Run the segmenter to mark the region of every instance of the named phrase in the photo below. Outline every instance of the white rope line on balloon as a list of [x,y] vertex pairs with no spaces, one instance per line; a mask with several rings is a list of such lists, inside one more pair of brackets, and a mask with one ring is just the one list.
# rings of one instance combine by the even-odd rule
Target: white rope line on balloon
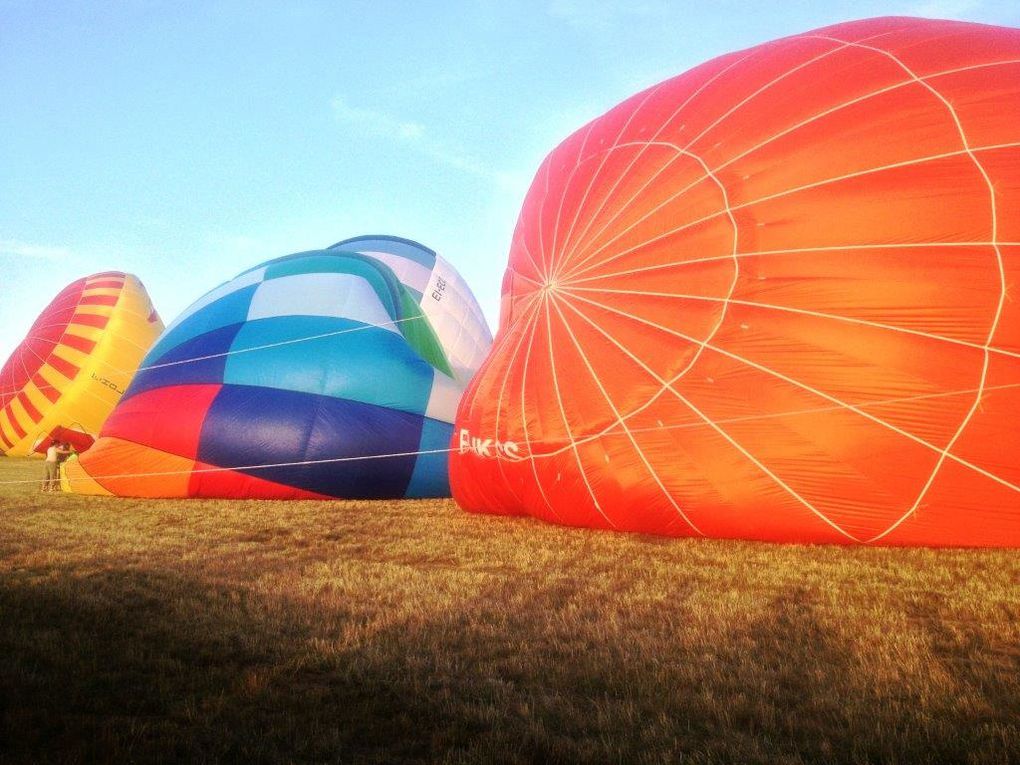
[[520,400],[522,425],[526,449],[535,484],[543,501],[547,508],[554,517],[562,521],[562,517],[549,499],[542,483],[538,476],[537,467],[533,454],[532,445],[527,418],[526,393],[526,387],[528,379],[528,371],[538,327],[538,318],[540,314],[540,309],[544,302],[545,292],[541,292],[541,298],[535,302],[536,309],[528,325],[529,337],[521,378]]
[[776,484],[815,515],[841,534],[855,542],[862,541],[834,522],[801,495],[725,430],[710,418],[673,386],[674,380],[665,380],[620,342],[565,299],[564,303],[642,368],[651,377],[671,393],[698,417],[706,423]]
[[550,301],[550,292],[546,290],[543,294],[543,305],[546,322],[546,331],[551,375],[554,391],[567,436],[570,442],[580,475],[596,511],[613,529],[619,527],[604,511],[596,496],[589,480],[575,440],[572,433],[560,390],[552,341],[552,331],[549,307]]
[[[139,472],[135,473],[124,473],[77,477],[70,477],[65,474],[61,479],[71,482],[93,481],[138,478],[143,478],[212,473],[220,472],[265,470],[292,467],[386,459],[425,455],[448,453],[454,450],[449,448],[398,452],[382,454],[356,455],[342,457],[234,466],[230,467],[222,466],[181,470]],[[38,480],[23,480],[0,481],[0,485],[39,483]],[[171,455],[180,459],[187,459],[175,455]]]
[[[101,365],[119,374],[127,376],[126,385],[136,372],[129,370],[122,369],[103,357],[68,346],[63,346],[68,348],[76,354],[81,354],[83,358],[76,360],[64,359],[82,371],[89,365]],[[49,390],[55,390],[59,393],[63,393],[69,385],[73,382],[74,378],[69,378],[69,382],[59,386],[49,381],[44,385],[37,384],[29,377],[25,384],[20,388],[0,391],[0,396],[11,394],[12,398],[16,397],[17,393],[26,389],[30,382],[38,391]],[[47,379],[42,373],[43,368],[47,367],[57,370],[49,361],[51,354],[44,359],[32,349],[30,349],[41,363],[38,373],[43,379]],[[149,350],[135,344],[130,343],[144,355]],[[58,374],[65,375],[57,369]]]
[[[710,130],[762,92],[770,88],[794,72],[847,47],[843,45],[824,52],[775,78],[747,97],[685,144],[684,151],[688,150]],[[653,142],[657,141],[666,128],[694,98],[725,73],[749,59],[753,54],[765,52],[765,46],[757,46],[746,55],[736,60],[707,80],[689,97],[677,107],[671,115],[662,122],[650,139]],[[642,146],[607,194],[599,208],[590,218],[589,224],[578,239],[578,243],[565,256],[561,262],[564,268],[573,269],[567,265],[575,254],[580,241],[586,236],[595,217],[600,214],[608,200],[622,181],[644,153],[648,144]],[[674,157],[645,181],[632,196],[611,215],[594,235],[592,241],[596,240],[678,157]],[[875,39],[901,30],[890,30],[864,39]],[[792,37],[778,42],[792,43],[804,38]],[[604,165],[613,147],[605,152]]]
[[[922,81],[970,70],[1016,64],[1020,63],[1020,59],[1009,59],[936,72],[917,79],[908,79],[874,91],[825,110],[787,128],[738,154],[714,168],[713,172],[717,173],[750,154],[795,131],[840,110],[872,98]],[[604,265],[606,261],[599,262],[588,268],[582,268],[583,263],[587,263],[611,244],[645,221],[665,206],[678,198],[705,179],[703,176],[694,180],[659,204],[650,211],[619,232],[577,264],[563,279],[571,279]],[[640,141],[614,146],[610,150],[630,145],[640,145]],[[652,239],[633,249],[639,249],[656,239]],[[885,169],[880,167],[862,173]],[[635,199],[636,195],[627,204]]]
[[321,339],[370,329],[378,327],[393,326],[406,322],[420,320],[422,316],[411,316],[378,323],[359,326],[323,333],[298,337],[280,341],[204,355],[162,363],[140,366],[135,370],[123,370],[108,362],[102,362],[114,370],[129,375],[133,375],[139,372],[175,366],[229,356],[249,352],[268,349],[303,342]]
[[[543,283],[548,282],[549,277],[545,255],[545,250],[543,230],[544,210],[545,202],[548,197],[549,181],[551,170],[551,158],[547,157],[542,166],[545,170],[544,189],[542,199],[538,211],[538,218],[539,224],[537,228],[538,244],[541,266],[535,258],[531,248],[529,248],[525,236],[522,232],[521,241],[527,254]],[[526,196],[525,203],[529,200]]]
[[[655,242],[663,240],[718,217],[726,212],[748,208],[759,204],[799,193],[874,174],[962,156],[972,156],[974,152],[992,151],[1020,146],[1020,141],[1007,143],[973,147],[910,159],[831,177],[770,194],[732,206],[726,210],[720,210],[686,223],[650,238],[643,242],[617,252],[596,264],[572,272],[563,278],[562,282],[569,283],[572,279],[640,250]],[[620,238],[624,232],[620,233],[613,241]],[[599,251],[605,250],[606,244]],[[705,180],[704,176],[698,182]]]
[[[573,217],[570,221],[570,225],[564,238],[562,251],[566,252],[573,237],[574,228],[577,224],[577,219],[588,200],[596,181],[609,160],[609,152],[603,152],[601,161],[592,176],[580,200],[574,207]],[[652,98],[661,90],[665,83],[661,83],[649,89],[641,103],[636,106],[620,127],[613,142],[619,141],[621,136],[625,133],[630,124]],[[581,239],[588,233],[595,219],[605,206],[606,202],[613,194],[620,182],[636,161],[635,157],[617,178],[615,183],[603,199],[597,210],[590,215],[580,235]],[[574,173],[580,168],[580,161],[576,161],[570,173],[570,178],[572,181]],[[560,196],[560,214],[563,210],[563,204],[566,194]],[[557,238],[553,236],[553,252],[560,252],[556,247]],[[559,232],[560,220],[559,213],[556,217],[556,227]],[[598,120],[596,119],[591,122],[593,128]],[[560,259],[561,268],[566,259]],[[636,155],[641,156],[643,149]],[[578,160],[582,156],[578,153]]]
[[[825,110],[782,131],[737,155],[715,168],[713,172],[718,172],[763,147],[793,132],[835,112],[869,99],[909,85],[914,84],[915,80],[908,79],[893,85],[885,87]],[[922,79],[926,80],[972,70],[1020,63],[1020,59],[1010,59],[940,71],[927,75]],[[703,178],[696,180],[670,197],[651,211],[649,215],[654,214],[659,209],[679,197],[702,180]],[[635,194],[602,229],[602,230],[636,199],[639,194]],[[630,229],[644,221],[649,216],[643,216],[623,231],[621,235],[627,233]],[[659,174],[655,174],[639,191],[643,191]],[[602,249],[618,237],[614,238],[600,249]],[[573,274],[580,273],[574,269]]]
[[[559,234],[559,227],[562,216],[564,203],[567,196],[566,190],[569,186],[570,182],[581,165],[581,158],[584,156],[588,141],[593,133],[597,120],[591,120],[586,127],[586,131],[576,154],[576,159],[564,187],[564,192],[559,195],[559,203],[554,223],[550,253],[558,253],[558,247],[557,246]],[[575,221],[577,212],[575,207]],[[545,193],[548,194],[548,188]]]
[[[811,407],[760,414],[753,414],[714,419],[717,424],[737,424],[840,411],[845,411],[846,407],[841,405]],[[859,402],[852,405],[863,408],[887,406],[966,395],[978,392],[978,387],[956,390]],[[664,432],[704,428],[706,424],[702,421],[641,427],[629,427],[631,433]],[[622,423],[614,421],[596,432],[577,439],[577,444],[582,445],[609,436],[616,435],[615,431]],[[536,459],[543,459],[559,456],[571,448],[569,445],[534,455]],[[983,387],[984,392],[1008,390],[1020,388],[1020,383],[1007,383]],[[623,422],[634,418],[637,411],[620,416]],[[563,439],[557,440],[549,439],[532,443],[560,443]],[[638,408],[643,412],[648,405]],[[655,401],[660,397],[661,393],[654,396]]]
[[717,334],[726,318],[730,300],[735,292],[740,276],[740,262],[736,255],[739,248],[739,228],[735,219],[726,187],[710,170],[702,158],[688,151],[682,152],[692,157],[701,164],[705,171],[717,185],[722,196],[723,204],[733,232],[732,251],[733,273],[726,297],[722,300],[722,307],[715,324],[683,370],[678,373],[674,379],[678,380],[688,372],[700,358],[706,346]]
[[651,297],[737,305],[832,320],[879,329],[888,330],[984,351],[988,351],[1007,356],[1020,358],[1020,352],[1005,349],[915,329],[843,315],[788,306],[730,298],[721,298],[713,296],[638,290],[588,288],[571,286],[562,288],[570,293],[579,292],[590,292],[600,294],[617,294],[641,297]]
[[[87,357],[92,363],[100,363],[115,371],[130,377],[141,371],[194,362],[251,351],[262,350],[279,346],[312,340],[359,331],[389,324],[395,325],[406,321],[417,320],[419,316],[412,316],[377,324],[367,325],[331,332],[297,338],[224,352],[159,364],[140,367],[135,371],[124,370],[104,359]],[[106,404],[115,403],[104,397],[98,395],[87,388],[82,388],[85,393]],[[60,387],[49,383],[44,386],[35,386],[38,390],[52,389],[62,393],[66,390],[66,386]],[[17,393],[25,389],[22,387],[3,402],[5,406],[16,397]],[[34,350],[30,349],[43,365],[48,364]],[[27,375],[27,368],[19,355],[19,359]]]
[[[507,363],[506,368],[497,398],[495,419],[493,431],[498,435],[500,431],[500,419],[510,374],[516,364],[517,357],[524,340],[537,318],[540,302],[539,298],[540,292],[529,295],[530,303],[527,313],[523,314],[512,329],[516,330],[520,326],[519,336],[517,343]],[[503,462],[499,460],[498,464],[502,478],[506,481],[506,477]],[[469,412],[469,419],[472,412],[477,399],[471,401]],[[521,412],[522,420],[526,426],[526,417],[523,408]],[[506,344],[509,344],[509,339],[512,335],[508,328]],[[535,474],[536,484],[538,479]],[[534,463],[531,467],[534,471]],[[527,316],[527,323],[524,322]],[[520,496],[517,501],[521,501]]]
[[[874,51],[889,58],[945,105],[954,122],[966,152],[984,180],[989,192],[991,220],[991,238],[997,261],[1000,284],[1000,297],[986,338],[979,386],[982,390],[986,383],[990,360],[991,343],[998,328],[1006,295],[1006,281],[1002,252],[996,243],[998,231],[997,208],[995,188],[985,168],[978,159],[971,145],[958,114],[949,100],[929,83],[921,81],[913,70],[891,52],[856,43],[856,47]],[[873,542],[889,534],[917,510],[933,483],[936,476],[950,454],[951,450],[969,424],[980,403],[981,395],[979,391],[964,418],[951,438],[943,448],[936,465],[915,501],[902,516],[885,530],[868,541]]]
[[[937,242],[850,244],[740,252],[736,253],[737,258],[747,258],[772,257],[783,255],[813,253],[827,253],[840,254],[845,251],[866,251],[871,250],[929,248],[976,247],[997,245],[1001,246],[1020,246],[1020,242],[1014,241],[965,241],[961,242]],[[730,260],[734,255],[722,255],[701,257],[634,268],[570,280],[569,285],[574,285],[611,279],[656,271]]]
[[[652,141],[656,141],[669,124],[682,112],[685,107],[718,79],[762,50],[758,47],[731,62],[714,74],[698,87],[662,121],[651,137]],[[563,246],[565,254],[558,264],[560,270],[567,267],[577,245],[568,250],[580,212],[598,178],[608,161],[611,151],[604,151],[600,165],[592,175],[581,201],[576,207],[574,216]],[[648,148],[647,143],[634,155],[603,198],[597,209],[588,217],[588,221],[576,241],[583,241],[593,224],[617,189]],[[668,80],[656,85],[649,89],[645,97],[633,110],[618,132],[614,141],[618,141],[644,106],[665,86]],[[604,224],[608,225],[622,212],[622,208]],[[571,179],[580,166],[577,162],[571,173]],[[599,236],[606,226],[594,235]],[[556,223],[557,230],[559,225],[559,216]],[[596,120],[590,123],[594,126]]]
[[[784,72],[763,85],[739,102],[692,138],[683,146],[683,151],[689,151],[694,144],[731,115],[738,111],[757,96],[773,87],[796,72],[849,47],[845,43],[821,53]],[[677,157],[675,157],[649,177],[645,182],[613,215],[609,217],[593,238],[593,242],[658,178]],[[646,147],[656,142],[668,124],[690,102],[688,98],[667,120],[663,122],[647,144],[639,150],[638,154],[618,180],[622,180],[636,161],[644,152]],[[570,271],[586,262],[589,258],[584,259],[573,268],[566,265],[573,255],[573,251],[562,260],[564,267]],[[901,30],[891,30],[865,38],[871,40],[888,35]],[[782,41],[790,43],[809,38],[801,37],[792,37]],[[750,57],[746,56],[731,65],[735,66]],[[606,152],[605,162],[611,152],[611,149]],[[708,80],[703,87],[707,87],[713,80]],[[762,50],[762,45],[755,50]]]
[[[249,352],[269,349],[286,345],[315,340],[388,325],[395,325],[403,322],[417,320],[418,315],[376,324],[368,324],[336,331],[306,336],[255,346],[230,350],[223,352],[156,364],[141,366],[133,371],[121,369],[107,360],[98,358],[88,358],[92,362],[102,364],[113,370],[131,378],[139,372],[197,362]],[[45,386],[35,386],[41,390],[45,388],[62,392],[67,388],[49,384]],[[105,403],[111,403],[106,399],[93,395]],[[8,400],[8,402],[16,398],[16,392]]]
[[[560,268],[565,269],[575,254],[580,242],[584,241],[596,219],[600,215],[618,187],[645,153],[647,146],[642,146],[620,174],[597,208],[588,218],[588,222],[568,251],[569,237],[565,243],[564,256],[560,262]],[[660,125],[652,135],[651,140],[657,140],[665,129],[691,101],[703,92],[718,79],[762,49],[758,48],[735,60],[708,79],[691,93]],[[601,235],[604,231],[666,167],[664,166],[643,185],[634,196],[618,209],[594,235],[594,239]],[[667,83],[663,82],[651,89],[649,97],[635,109],[631,119],[635,116],[642,106]],[[605,151],[599,171],[604,167],[611,153],[611,149]],[[596,179],[594,175],[585,194],[585,200]],[[580,205],[575,216],[575,221],[580,212]],[[616,140],[624,133],[621,129]],[[678,157],[674,157],[667,165],[671,164]]]
[[[665,498],[673,507],[676,512],[694,532],[701,536],[706,536],[693,522],[683,510],[672,495],[666,488],[661,478],[639,445],[633,433],[624,420],[618,408],[613,401],[582,347],[558,303],[555,293],[550,292],[550,302],[556,310],[562,323],[592,378],[596,383],[602,395],[608,404],[615,418],[614,427],[618,424],[624,431],[639,457]],[[574,445],[575,453],[577,452],[577,441]]]
[[[684,151],[690,150],[693,145],[721,122],[747,104],[756,96],[774,86],[795,72],[849,47],[846,43],[828,50],[786,71],[773,79],[745,98],[690,140],[683,147]],[[619,206],[615,213],[609,217],[592,238],[593,242],[628,209],[631,205],[667,168],[676,158],[676,156],[648,178],[626,202]],[[669,119],[661,124],[651,140],[656,141],[670,121],[690,102],[688,98]],[[666,200],[650,212],[653,213],[691,188],[700,180],[692,184]],[[567,269],[572,273],[597,254],[599,250]],[[873,40],[902,30],[890,30],[863,39]],[[809,38],[801,37],[792,37],[782,41],[790,43]],[[576,246],[564,260],[565,263],[575,255]],[[750,57],[750,54],[731,65],[735,66]],[[645,152],[645,146],[639,150],[638,158]],[[763,51],[763,46],[759,46],[751,52]],[[643,217],[632,225],[637,225],[645,219]],[[726,164],[716,168],[716,172],[726,166]],[[617,147],[615,146],[607,150],[607,154]],[[710,79],[703,87],[711,83]],[[608,242],[615,241],[615,237]],[[631,226],[624,230],[629,231]],[[627,169],[633,166],[633,162]]]
[[[855,413],[920,445],[938,454],[942,453],[943,449],[890,423],[884,421],[857,407],[776,370],[714,345],[708,345],[711,350],[745,365],[782,380]],[[597,308],[617,314],[693,343],[701,342],[695,338],[652,321],[599,302],[588,299],[578,295],[570,295],[575,299],[592,305]],[[1020,492],[1020,487],[952,453],[947,453],[948,458],[1015,491]],[[662,395],[666,389],[662,389],[648,403]],[[631,417],[640,410],[636,410],[626,416]]]
[[421,316],[412,316],[378,323],[380,324],[370,324],[322,333],[298,337],[275,342],[241,348],[162,363],[140,366],[137,372],[159,369],[250,352],[269,349],[303,342],[322,339],[380,327],[400,324],[404,322],[421,320]]
[[[207,468],[188,470],[109,474],[67,479],[73,481],[79,481],[109,478],[126,478],[189,474],[195,472],[214,472],[251,470],[310,465],[337,462],[348,462],[456,452],[461,452],[459,447],[375,454],[275,463],[264,463],[241,466]],[[717,419],[712,422],[718,424],[740,423],[845,410],[845,406],[822,406],[776,412]],[[978,389],[962,389],[864,402],[855,405],[862,407],[885,406],[922,400],[943,398],[974,393]],[[709,423],[698,421],[642,427],[631,427],[630,432],[636,434],[655,432],[688,430],[709,427]],[[620,424],[616,422],[596,433],[576,439],[574,443],[581,445],[611,435]],[[558,456],[574,447],[568,444],[557,449],[533,454],[534,459],[546,459]],[[985,392],[1020,388],[1020,383],[985,386]],[[530,440],[530,444],[563,444],[564,438]],[[522,458],[512,458],[496,454],[490,458],[508,462],[521,462]],[[34,480],[0,481],[0,485],[39,483]],[[629,419],[632,415],[624,415],[622,419]],[[575,307],[567,305],[576,311]]]

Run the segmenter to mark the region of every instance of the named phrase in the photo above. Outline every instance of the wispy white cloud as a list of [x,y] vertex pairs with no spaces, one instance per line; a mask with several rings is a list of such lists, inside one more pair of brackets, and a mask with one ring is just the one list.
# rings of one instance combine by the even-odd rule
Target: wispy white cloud
[[334,116],[339,122],[360,127],[370,134],[408,141],[413,141],[421,138],[424,133],[424,127],[419,123],[411,121],[402,121],[382,111],[350,105],[344,98],[337,96],[332,99],[332,108]]
[[332,109],[335,118],[339,123],[359,128],[368,134],[397,141],[419,153],[451,168],[482,178],[499,181],[500,175],[478,158],[456,147],[433,138],[421,123],[400,119],[380,110],[352,106],[342,97],[337,96],[332,99]]
[[588,31],[618,28],[620,24],[624,24],[663,18],[670,13],[671,4],[652,0],[629,2],[613,2],[609,0],[602,2],[591,2],[591,0],[550,0],[547,11],[549,16],[564,22],[579,30]]
[[73,255],[73,251],[68,247],[28,243],[16,240],[0,240],[0,255],[10,257],[43,260],[59,260],[68,258]]
[[971,17],[983,4],[982,0],[924,0],[912,4],[905,10],[908,15],[931,18],[962,19]]

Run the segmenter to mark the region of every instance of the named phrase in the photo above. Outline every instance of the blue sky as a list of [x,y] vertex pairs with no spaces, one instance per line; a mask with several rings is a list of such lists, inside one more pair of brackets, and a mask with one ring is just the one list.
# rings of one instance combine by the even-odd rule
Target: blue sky
[[420,240],[455,264],[472,286],[492,325],[497,321],[500,280],[520,203],[542,158],[570,132],[635,92],[722,53],[843,20],[880,15],[921,15],[1020,26],[1020,5],[1013,0],[965,0],[766,3],[566,0],[430,2],[349,1],[323,2],[55,2],[0,0],[0,361],[5,359],[40,311],[68,281],[101,270],[127,270],[140,276],[167,322],[202,293],[262,260],[367,233],[389,233]]

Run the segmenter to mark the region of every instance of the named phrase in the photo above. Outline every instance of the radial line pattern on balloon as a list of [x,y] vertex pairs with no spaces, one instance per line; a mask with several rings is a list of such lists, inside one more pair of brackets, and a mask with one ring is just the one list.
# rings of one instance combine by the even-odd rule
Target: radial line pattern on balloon
[[[610,155],[610,151],[604,151],[599,166],[591,176],[587,187],[579,203],[575,206],[574,213],[570,226],[564,239],[562,248],[556,247],[560,218],[558,214],[554,231],[554,251],[558,253],[568,253],[558,260],[558,268],[553,277],[554,281],[558,279],[560,270],[565,268],[570,256],[568,251],[575,227],[579,216],[597,179],[601,173]],[[612,195],[618,185],[641,156],[643,149],[630,161],[630,163],[619,176],[602,201],[597,211],[590,216],[588,222],[580,236],[584,237],[594,220],[604,207],[605,203]],[[618,132],[613,142],[617,142],[649,100],[661,89],[664,83],[660,83],[647,91],[646,95],[625,121]],[[570,179],[580,166],[578,161],[571,173]],[[590,126],[594,127],[595,121],[591,121]],[[561,198],[561,210],[564,194]]]
[[[733,273],[726,297],[721,299],[723,306],[715,323],[704,340],[693,340],[699,347],[685,368],[681,372],[677,379],[687,373],[699,359],[707,343],[716,335],[725,319],[728,303],[736,288],[739,278],[740,271],[739,260],[736,256],[739,245],[739,228],[733,215],[727,191],[724,185],[712,172],[702,158],[669,142],[656,142],[654,144],[675,150],[677,156],[687,156],[699,163],[706,173],[705,177],[711,179],[717,186],[721,195],[724,208],[721,212],[725,212],[729,220],[733,236],[732,252],[730,258],[733,262]],[[569,275],[565,280],[565,284],[571,284]]]
[[717,302],[809,316],[818,318],[834,320],[873,328],[893,331],[957,345],[977,350],[988,351],[1007,356],[1020,358],[1020,353],[1005,349],[914,329],[843,315],[800,308],[731,298],[725,299],[711,296],[653,291],[582,287],[571,286],[566,289],[572,292],[589,292],[599,294],[617,294],[647,297],[657,297],[706,302]]
[[[633,447],[665,498],[687,525],[700,536],[705,535],[693,522],[682,509],[664,485],[661,478],[644,453],[637,441],[632,430],[628,427],[588,358],[569,323],[559,306],[557,301],[566,299],[553,294],[550,299],[581,358],[586,367],[612,411],[615,421],[611,427],[618,425],[624,430]],[[576,451],[577,443],[576,439],[573,443]]]
[[613,528],[618,528],[617,524],[611,520],[602,508],[595,495],[584,468],[584,464],[574,439],[566,413],[558,381],[555,358],[552,341],[552,333],[549,306],[552,299],[551,294],[547,293],[543,297],[543,305],[546,319],[547,335],[547,344],[549,352],[550,365],[553,385],[567,437],[570,441],[581,476],[597,512]]
[[[520,318],[512,328],[516,330],[519,326],[519,337],[507,365],[496,401],[496,408],[494,430],[497,439],[506,440],[500,433],[500,417],[507,385],[511,371],[515,366],[518,354],[528,330],[537,319],[540,302],[540,293],[533,293],[526,299],[531,301],[529,308],[525,309],[527,313],[522,314]],[[507,478],[503,464],[503,460],[498,460],[500,473],[508,487],[512,485]],[[525,316],[528,320],[528,324],[524,324]],[[507,336],[509,342],[510,333],[508,329]],[[525,416],[522,409],[522,421]],[[472,406],[476,402],[472,401]],[[537,473],[535,477],[537,483]],[[534,462],[532,466],[534,471]]]
[[[716,424],[735,424],[845,410],[847,406],[839,405],[830,405],[804,408],[756,415],[746,415],[716,419]],[[864,408],[883,406],[966,395],[975,393],[980,389],[968,388],[942,392],[882,399],[855,403],[851,405]],[[703,422],[686,422],[678,424],[664,424],[639,428],[629,428],[632,433],[684,430],[705,427]],[[612,432],[620,423],[615,422],[594,433],[577,439],[576,444],[582,445],[603,437]],[[627,420],[644,411],[665,392],[664,387],[658,395],[620,419]],[[569,445],[534,455],[536,459],[543,459],[557,456],[571,449]],[[985,392],[1020,388],[1020,383],[1009,383],[984,387]],[[536,441],[531,443],[547,443]]]
[[[936,72],[917,79],[908,79],[868,93],[825,110],[789,127],[736,155],[712,170],[717,173],[741,159],[779,139],[801,128],[809,125],[831,114],[877,96],[930,79],[969,70],[1020,63],[1020,59],[1008,59],[980,65],[975,65]],[[614,241],[627,233],[661,208],[678,198],[706,178],[702,177],[697,179],[678,191],[647,214],[624,229],[596,251],[592,256],[603,250]],[[604,265],[611,260],[615,260],[616,256],[586,268],[574,268],[565,278],[572,279]],[[630,250],[639,249],[656,239],[652,239]],[[762,200],[755,200],[745,204],[753,204]],[[871,170],[879,170],[888,168],[874,168]],[[793,189],[783,193],[801,189]]]
[[[850,47],[848,43],[843,43],[793,67],[760,87],[753,93],[747,96],[713,122],[685,144],[682,151],[689,151],[694,144],[724,120],[739,110],[757,96],[778,84],[788,76],[837,52]],[[701,92],[717,78],[733,67],[743,62],[762,48],[755,48],[747,55],[737,60],[708,80],[690,97],[686,100],[665,120],[661,124],[649,141],[642,146],[637,156],[619,178],[623,178],[648,146],[654,144],[666,127],[690,102],[693,96]],[[654,173],[606,222],[593,238],[593,242],[652,184],[666,168],[665,166]],[[705,178],[701,178],[668,199],[663,203],[650,211],[649,216],[690,189]],[[570,273],[575,273],[604,248],[600,248],[570,268]],[[890,30],[863,39],[874,40],[901,30]],[[779,41],[789,43],[811,38],[799,36]],[[625,145],[617,143],[613,148]],[[573,250],[566,259],[573,256]],[[606,246],[616,239],[609,240]],[[645,219],[641,218],[634,225]],[[715,171],[722,169],[723,165]],[[629,231],[629,226],[624,232]]]
[[668,381],[661,377],[637,356],[570,302],[565,300],[565,304],[632,359],[666,390],[670,392],[698,417],[707,424],[792,497],[831,527],[854,542],[862,541],[848,532],[833,521],[797,492],[773,471],[756,457],[734,438],[673,387],[673,381]]
[[[735,253],[739,258],[754,258],[807,253],[825,253],[840,254],[846,251],[862,251],[880,249],[899,249],[990,246],[994,243],[988,241],[965,241],[959,242],[878,243],[850,245],[837,245],[741,252]],[[570,280],[569,284],[574,285],[603,280],[611,280],[635,274],[727,260],[731,258],[733,254],[726,254],[665,263],[629,269]],[[1020,246],[1020,242],[999,241],[998,246]]]
[[522,425],[526,447],[529,457],[529,461],[535,483],[546,506],[559,521],[562,517],[549,500],[542,483],[539,479],[531,445],[530,434],[526,414],[526,388],[528,376],[528,369],[538,325],[538,318],[540,314],[540,309],[546,299],[547,293],[542,292],[535,305],[536,309],[532,318],[528,325],[530,330],[528,344],[521,377],[521,389],[520,396]]
[[[942,448],[874,416],[855,406],[777,371],[717,346],[709,345],[710,349],[734,360],[778,378],[856,413],[937,453],[942,453]],[[692,338],[672,329],[605,304],[577,295],[571,295],[576,299],[679,337],[694,342]],[[1020,492],[1020,487],[952,453],[947,453],[948,458],[1013,490]],[[664,387],[652,398],[657,398],[665,392]]]
[[[561,267],[569,272],[575,267],[569,265],[593,224],[615,192],[621,182],[644,154],[648,144],[642,143],[637,153],[618,177],[603,199],[600,205],[589,217],[589,221],[570,250],[566,251],[561,261]],[[649,140],[656,141],[668,125],[699,95],[718,79],[735,67],[749,59],[758,49],[754,49],[746,55],[736,59],[704,82],[696,89],[663,121]],[[616,213],[610,216],[596,233],[592,237],[591,241],[595,241],[647,188],[669,166],[668,162],[654,174],[624,203],[618,207]],[[619,140],[623,133],[622,129],[618,134],[612,146],[605,150],[602,167],[612,150],[620,145]],[[661,83],[652,89],[649,98],[666,84]],[[593,176],[589,186],[589,191],[595,180]],[[636,116],[639,107],[632,116]],[[647,98],[641,105],[647,103]]]
[[[548,262],[546,258],[544,238],[540,225],[539,230],[538,241],[540,260],[542,265],[539,267],[527,245],[526,240],[523,240],[525,252],[529,257],[538,274],[543,285],[549,282]],[[545,202],[548,197],[549,176],[551,171],[551,161],[548,157],[544,164],[545,170],[545,185],[541,203],[539,209],[538,216],[539,222],[544,219]]]
[[898,169],[954,157],[970,155],[974,152],[998,150],[1020,146],[1020,142],[1007,143],[974,147],[911,159],[832,177],[773,193],[723,209],[672,229],[626,249],[618,252],[595,265],[572,273],[565,278],[568,283],[577,276],[582,275],[641,249],[650,244],[669,237],[720,216],[725,213],[743,209],[768,201],[852,179],[864,177],[875,173]]
[[[929,83],[921,81],[907,65],[891,52],[870,46],[855,44],[859,47],[873,51],[891,59],[920,84],[927,89],[944,104],[954,122],[966,151],[988,187],[991,219],[991,237],[996,257],[1000,282],[1000,295],[994,316],[985,342],[983,363],[980,376],[980,389],[985,386],[990,360],[990,345],[997,329],[1001,316],[1006,294],[1005,273],[1001,250],[996,242],[998,230],[997,210],[995,189],[985,168],[980,162],[971,146],[959,116],[947,98]],[[981,400],[982,391],[978,391],[971,407],[960,424],[956,432],[943,449],[934,469],[911,507],[895,522],[884,531],[868,541],[877,541],[891,532],[916,511],[947,457],[951,456],[950,450],[955,444],[973,417]]]
[[[559,204],[554,224],[550,252],[554,258],[559,252],[558,245],[559,226],[563,211],[563,206],[567,196],[565,192],[559,195]],[[583,156],[589,139],[597,122],[591,120],[585,128],[586,132],[577,153],[578,159]],[[580,161],[576,161],[564,184],[564,191],[568,188],[573,177],[580,165]],[[556,277],[554,269],[550,280],[555,281]]]

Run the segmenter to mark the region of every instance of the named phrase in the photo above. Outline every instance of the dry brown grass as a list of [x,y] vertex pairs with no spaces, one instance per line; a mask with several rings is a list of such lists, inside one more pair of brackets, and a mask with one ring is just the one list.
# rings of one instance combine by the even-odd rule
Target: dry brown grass
[[[0,759],[12,762],[668,762],[1003,763],[1020,760],[1020,568],[1017,552],[859,549],[672,540],[556,528],[528,520],[470,516],[448,501],[376,502],[137,501],[38,494],[34,486],[0,486]],[[0,458],[0,481],[35,476],[40,464]]]

